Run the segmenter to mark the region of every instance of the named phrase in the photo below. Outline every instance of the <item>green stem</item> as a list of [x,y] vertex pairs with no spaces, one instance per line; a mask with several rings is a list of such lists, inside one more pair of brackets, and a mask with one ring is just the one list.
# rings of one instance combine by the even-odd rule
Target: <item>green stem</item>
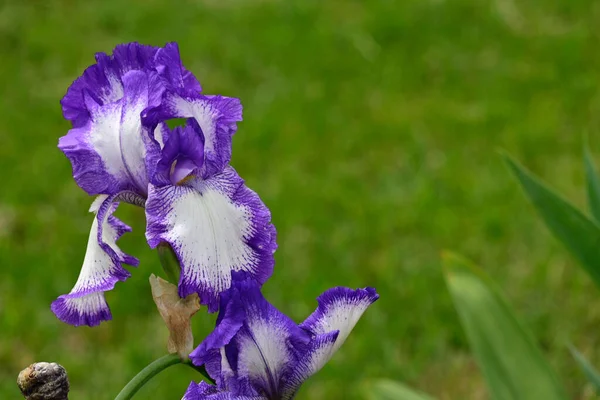
[[128,400],[132,398],[142,386],[160,372],[172,365],[174,365],[182,362],[182,361],[178,354],[169,354],[156,360],[150,364],[141,371],[125,386],[114,400]]
[[203,367],[198,367],[193,365],[190,360],[182,361],[178,354],[168,354],[154,361],[137,374],[121,391],[114,400],[129,400],[150,380],[159,373],[170,366],[181,363],[191,367],[199,372],[209,381],[215,383],[209,376]]

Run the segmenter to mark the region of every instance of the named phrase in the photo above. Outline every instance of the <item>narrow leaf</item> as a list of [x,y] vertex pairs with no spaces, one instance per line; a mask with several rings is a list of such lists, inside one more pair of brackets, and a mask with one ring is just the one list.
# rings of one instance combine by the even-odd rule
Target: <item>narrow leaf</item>
[[600,227],[593,221],[584,215],[578,210],[547,187],[536,177],[522,166],[508,156],[505,156],[505,161],[519,180],[526,194],[548,227],[553,233],[580,262],[583,267],[592,278],[596,284],[600,286]]
[[590,382],[593,386],[596,392],[596,393],[600,395],[600,375],[596,369],[592,366],[580,352],[571,345],[570,344],[569,348],[573,356],[578,363]]
[[584,160],[585,164],[587,188],[588,202],[592,215],[597,222],[600,222],[600,178],[597,173],[589,147],[586,142],[584,146]]
[[433,398],[420,392],[416,391],[401,383],[386,379],[381,379],[368,384],[365,388],[363,396],[369,400],[434,400]]
[[491,399],[498,400],[566,400],[565,392],[555,373],[543,357],[541,352],[534,342],[530,334],[518,321],[513,312],[491,282],[481,270],[460,257],[450,254],[444,254],[443,261],[445,268],[445,276],[449,290],[474,354],[486,380]]

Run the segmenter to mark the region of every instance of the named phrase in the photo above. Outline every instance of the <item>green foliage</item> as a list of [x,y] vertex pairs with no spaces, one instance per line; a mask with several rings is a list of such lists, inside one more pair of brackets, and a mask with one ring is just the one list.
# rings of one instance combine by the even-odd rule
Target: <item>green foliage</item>
[[[468,346],[438,268],[439,248],[453,248],[480,262],[499,285],[510,289],[510,296],[564,378],[573,399],[580,393],[580,372],[558,340],[576,330],[585,344],[598,335],[597,308],[589,306],[598,296],[589,280],[572,269],[569,256],[553,239],[541,234],[537,220],[515,191],[514,183],[494,154],[497,147],[510,149],[574,200],[580,191],[580,132],[597,128],[600,57],[597,47],[598,24],[594,1],[477,1],[217,0],[173,2],[163,0],[43,1],[1,0],[0,5],[0,165],[2,180],[0,197],[0,399],[20,398],[14,381],[19,370],[35,360],[59,361],[70,373],[73,399],[104,400],[113,396],[144,366],[164,354],[167,332],[150,299],[148,275],[163,274],[155,253],[145,244],[143,211],[122,204],[117,214],[134,229],[119,241],[120,248],[141,258],[130,279],[106,295],[115,319],[96,328],[74,328],[58,322],[49,311],[50,301],[71,289],[78,276],[92,219],[87,210],[92,200],[72,181],[70,165],[55,143],[70,127],[62,118],[59,101],[69,84],[92,62],[95,51],[110,51],[116,43],[133,40],[156,45],[178,40],[185,65],[199,77],[206,93],[240,97],[245,116],[235,137],[232,165],[271,209],[279,240],[274,277],[265,285],[266,297],[298,322],[314,311],[316,296],[330,286],[376,286],[382,298],[366,313],[338,354],[302,387],[297,399],[361,399],[356,381],[381,377],[397,378],[445,399],[471,399],[484,385],[467,354]],[[148,384],[135,399],[178,399],[197,372],[172,368]],[[196,314],[194,325],[197,341],[212,330],[214,315]],[[600,359],[599,348],[585,348],[592,359]]]
[[[575,256],[597,285],[600,285],[600,258],[598,254],[600,247],[600,226],[588,218],[572,205],[560,197],[545,185],[536,177],[509,156],[505,156],[505,160],[518,179],[526,194],[548,227],[554,234],[571,252]],[[590,199],[595,202],[594,190],[597,181],[593,180]],[[588,173],[588,181],[592,179]]]
[[416,391],[401,383],[386,379],[381,379],[364,386],[364,398],[368,400],[434,400],[433,398],[423,393]]
[[600,178],[597,173],[587,141],[584,146],[584,162],[585,166],[588,200],[589,207],[592,214],[597,223],[600,223]]
[[588,379],[588,380],[593,386],[596,392],[596,393],[600,395],[600,375],[598,372],[587,360],[576,348],[571,345],[570,344],[569,348],[573,356]]
[[486,380],[491,398],[495,400],[567,400],[563,387],[553,371],[532,339],[530,334],[517,319],[512,310],[482,271],[467,261],[453,254],[444,254],[445,275],[448,287],[473,351]]

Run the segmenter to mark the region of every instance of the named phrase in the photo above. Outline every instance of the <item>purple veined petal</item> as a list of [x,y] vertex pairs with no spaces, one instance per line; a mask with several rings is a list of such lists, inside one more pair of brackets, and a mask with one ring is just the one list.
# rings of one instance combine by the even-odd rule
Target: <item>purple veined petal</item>
[[179,285],[180,296],[185,297],[194,292],[198,293],[202,304],[208,305],[209,313],[218,310],[219,294],[231,286],[231,271],[245,271],[262,285],[272,274],[274,262],[273,254],[277,246],[275,228],[270,222],[271,218],[270,212],[255,192],[247,188],[232,167],[226,167],[223,172],[205,180],[197,178],[178,186],[157,187],[150,184],[146,209],[147,224],[146,237],[150,247],[155,248],[160,242],[168,242],[176,253],[182,267]]
[[323,358],[321,366],[325,364],[344,342],[362,315],[371,304],[377,300],[379,296],[374,288],[369,287],[355,290],[344,287],[336,287],[326,291],[318,297],[318,308],[299,326],[309,332],[314,336],[322,335],[333,332],[338,332],[337,339],[328,353],[326,352],[322,354]]
[[148,182],[145,157],[148,151],[158,151],[150,148],[151,141],[147,133],[142,130],[140,114],[148,105],[148,80],[146,74],[140,71],[130,71],[123,76],[123,99],[100,106],[91,96],[86,96],[85,102],[91,116],[84,126],[71,129],[68,134],[59,140],[59,147],[72,162],[75,181],[89,194],[112,194],[124,190],[132,190],[145,196]]
[[[282,382],[282,378],[289,373],[310,340],[310,336],[293,321],[270,304],[262,295],[259,283],[245,273],[234,273],[232,287],[229,291],[234,294],[230,297],[237,301],[235,294],[239,295],[239,304],[234,306],[244,310],[245,318],[242,326],[221,352],[222,369],[225,364],[235,375],[235,379],[230,379],[227,383],[226,388],[234,393],[248,394],[251,390],[269,398],[278,398]],[[225,323],[227,318],[223,318],[218,325]]]
[[[222,351],[242,326],[246,316],[246,314],[242,305],[239,292],[234,289],[223,291],[220,300],[220,309],[215,328],[189,356],[192,362],[198,366],[205,365],[207,371],[212,378],[220,385],[226,380],[222,378]],[[231,370],[227,363],[226,368]]]
[[164,95],[160,106],[147,110],[142,117],[144,124],[151,129],[158,123],[173,118],[193,118],[199,126],[204,136],[204,147],[206,167],[204,173],[205,178],[221,172],[229,162],[231,158],[231,143],[232,135],[237,131],[237,122],[242,121],[242,107],[239,99],[221,96],[207,96],[199,94],[194,95],[180,91],[167,91]]
[[300,326],[312,335],[312,339],[305,352],[301,355],[289,374],[285,378],[285,384],[282,390],[282,399],[292,399],[300,386],[304,381],[317,372],[327,363],[344,342],[362,315],[371,304],[380,297],[373,288],[358,289],[354,290],[343,287],[337,287],[328,290],[318,297],[318,307]]
[[137,259],[122,252],[116,244],[118,238],[132,229],[112,215],[118,205],[115,201],[119,194],[111,196],[102,195],[95,200],[89,211],[96,213],[91,229],[86,253],[78,280],[69,294],[63,295],[52,303],[51,309],[61,321],[75,326],[84,325],[94,326],[101,322],[112,318],[110,311],[104,297],[104,292],[113,289],[117,281],[124,281],[130,276],[129,272],[122,267],[123,262],[135,266],[139,263]]
[[290,372],[285,378],[285,383],[281,391],[281,400],[293,399],[297,391],[303,382],[320,370],[330,358],[340,331],[332,331],[315,337],[311,340],[305,353],[299,357],[298,361],[293,367]]
[[182,400],[269,400],[265,397],[257,396],[235,395],[230,392],[220,391],[214,386],[210,385],[205,382],[195,383],[196,382],[191,382]]
[[220,297],[220,311],[217,319],[215,328],[189,356],[194,365],[200,366],[204,365],[207,372],[216,382],[218,387],[222,389],[236,385],[234,381],[235,375],[228,362],[224,350],[225,347],[242,326],[246,316],[238,291],[234,289],[230,289],[223,292]]

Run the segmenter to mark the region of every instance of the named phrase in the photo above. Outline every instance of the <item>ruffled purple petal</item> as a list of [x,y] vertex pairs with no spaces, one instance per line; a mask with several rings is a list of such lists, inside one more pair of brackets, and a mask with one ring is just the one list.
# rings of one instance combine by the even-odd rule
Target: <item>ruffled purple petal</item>
[[179,186],[150,187],[146,207],[147,226],[146,237],[150,246],[154,249],[160,242],[168,242],[176,253],[182,269],[179,285],[180,296],[185,297],[192,293],[198,293],[202,304],[208,305],[209,311],[214,313],[218,308],[219,294],[231,286],[231,271],[245,271],[262,285],[271,275],[274,263],[273,255],[277,246],[275,230],[270,221],[272,215],[256,193],[246,187],[233,168],[227,167],[223,172],[206,180],[197,178]]
[[142,117],[145,125],[152,129],[160,122],[174,118],[193,118],[199,126],[204,136],[205,168],[203,177],[206,178],[221,172],[229,162],[231,158],[231,139],[237,128],[237,122],[242,121],[242,107],[239,99],[220,96],[207,96],[199,94],[193,94],[180,90],[165,92],[160,106],[146,111]]
[[261,396],[257,396],[235,395],[227,391],[220,391],[214,386],[210,385],[205,382],[195,383],[196,382],[191,382],[182,400],[269,400],[266,398]]
[[85,96],[85,102],[91,116],[85,125],[70,130],[68,134],[59,140],[59,147],[72,162],[74,179],[89,194],[113,194],[123,190],[132,190],[142,194],[146,193],[148,182],[145,159],[147,153],[158,150],[150,147],[152,141],[143,130],[139,115],[148,105],[148,81],[145,73],[140,71],[131,71],[122,76],[124,96],[119,100],[103,105],[98,104],[91,96]]
[[164,48],[158,49],[154,58],[154,64],[156,69],[160,76],[163,76],[172,87],[182,89],[182,90],[191,94],[200,93],[202,89],[200,84],[194,75],[184,67],[181,61],[179,49],[177,43],[167,43]]
[[113,57],[103,53],[96,53],[96,63],[85,70],[82,76],[74,81],[61,101],[64,117],[72,122],[74,127],[79,127],[86,123],[90,115],[84,100],[84,96],[91,96],[101,106],[121,99],[123,95],[123,85],[120,78],[128,71],[144,69],[152,59],[157,50],[157,47],[145,46],[134,42],[117,46],[113,51]]
[[116,244],[118,238],[132,229],[112,215],[118,205],[115,201],[118,195],[111,196],[99,196],[93,204],[90,210],[96,214],[91,230],[86,253],[78,280],[69,294],[63,295],[53,302],[51,308],[58,318],[62,321],[75,326],[84,325],[94,326],[105,320],[111,319],[111,313],[104,297],[104,292],[113,289],[117,281],[124,281],[130,276],[129,272],[122,267],[123,262],[134,266],[138,264],[137,259],[121,251]]
[[59,141],[59,147],[71,161],[76,182],[89,194],[112,194],[122,190],[134,190],[146,196],[148,181],[160,156],[161,145],[155,135],[154,129],[142,128],[140,113],[146,109],[158,107],[166,89],[195,94],[201,87],[193,75],[182,66],[177,45],[171,42],[162,48],[130,43],[117,46],[111,56],[101,53],[96,54],[96,64],[92,65],[71,86],[61,102],[64,116],[73,123],[73,129]]
[[96,53],[96,63],[86,69],[82,75],[74,81],[61,101],[64,117],[72,122],[74,127],[79,127],[85,124],[89,116],[89,111],[85,105],[84,96],[92,96],[98,104],[103,105],[119,100],[123,95],[123,85],[121,79],[127,72],[134,70],[142,70],[154,72],[165,81],[175,88],[185,89],[193,91],[201,91],[200,84],[194,76],[182,66],[178,48],[176,43],[169,43],[163,48],[144,45],[134,42],[130,43],[117,45],[110,56],[104,53]]

